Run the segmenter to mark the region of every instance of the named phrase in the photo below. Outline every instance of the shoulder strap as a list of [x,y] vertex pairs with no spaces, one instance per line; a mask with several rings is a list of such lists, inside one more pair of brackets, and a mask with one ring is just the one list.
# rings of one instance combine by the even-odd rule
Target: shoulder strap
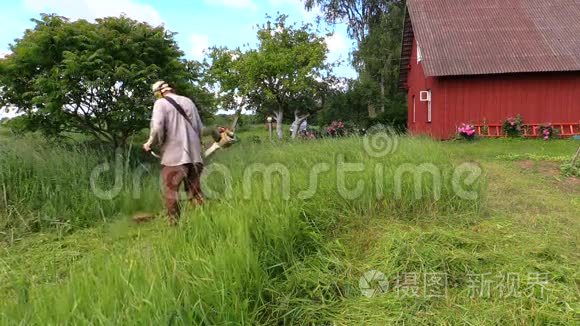
[[167,101],[175,107],[175,108],[189,124],[193,127],[193,125],[191,121],[187,116],[184,110],[175,100],[170,97],[166,96],[167,97],[164,97]]

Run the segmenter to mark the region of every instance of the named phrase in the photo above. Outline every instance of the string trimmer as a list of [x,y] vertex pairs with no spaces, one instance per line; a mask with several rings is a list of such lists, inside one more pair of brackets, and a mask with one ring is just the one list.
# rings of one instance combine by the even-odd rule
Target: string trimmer
[[[204,156],[206,158],[213,154],[217,150],[228,147],[236,141],[235,134],[235,129],[237,125],[241,112],[241,110],[237,110],[234,119],[230,128],[221,127],[216,130],[212,131],[212,136],[214,143],[205,151]],[[160,156],[153,151],[149,151],[153,156],[160,159]]]

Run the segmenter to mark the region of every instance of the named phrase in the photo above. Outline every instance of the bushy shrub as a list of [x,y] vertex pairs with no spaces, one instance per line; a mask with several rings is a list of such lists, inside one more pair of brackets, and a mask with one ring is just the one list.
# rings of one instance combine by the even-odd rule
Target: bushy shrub
[[521,116],[522,115],[517,115],[514,119],[514,117],[507,118],[503,123],[503,132],[509,137],[518,137],[522,135],[523,129],[523,120]]
[[558,130],[553,127],[550,123],[548,123],[539,126],[538,131],[541,136],[544,140],[548,140],[557,137],[558,133]]
[[333,137],[340,137],[358,135],[363,135],[366,133],[366,129],[360,127],[356,124],[349,121],[345,122],[340,121],[333,121],[330,125],[326,127],[326,136]]
[[463,123],[457,130],[458,136],[461,138],[468,140],[473,140],[475,137],[476,132],[474,126],[470,124],[467,124]]
[[333,121],[326,129],[328,135],[332,137],[341,137],[346,135],[346,130],[345,126],[343,122],[339,120],[340,121]]

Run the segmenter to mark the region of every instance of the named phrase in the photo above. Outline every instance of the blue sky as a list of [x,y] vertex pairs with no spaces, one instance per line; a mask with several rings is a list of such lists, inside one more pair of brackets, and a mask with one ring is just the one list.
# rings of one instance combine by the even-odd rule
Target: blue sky
[[[124,13],[132,18],[156,25],[163,24],[170,30],[178,33],[176,38],[180,47],[188,58],[199,59],[203,57],[203,50],[213,45],[232,47],[241,46],[248,43],[252,46],[256,44],[256,25],[266,22],[266,15],[275,16],[278,12],[288,14],[291,21],[315,22],[316,12],[305,12],[301,0],[167,0],[163,1],[157,0],[26,0],[14,1],[2,0],[3,6],[0,17],[0,56],[8,52],[10,43],[22,36],[24,30],[33,26],[29,19],[39,17],[39,13],[55,13],[74,19],[82,18],[91,20],[102,16],[117,16]],[[334,72],[339,76],[355,78],[356,74],[348,63],[348,54],[352,45],[346,34],[346,28],[343,24],[336,26],[322,26],[322,28],[335,33],[326,40],[330,50],[329,61],[341,59],[346,62]]]

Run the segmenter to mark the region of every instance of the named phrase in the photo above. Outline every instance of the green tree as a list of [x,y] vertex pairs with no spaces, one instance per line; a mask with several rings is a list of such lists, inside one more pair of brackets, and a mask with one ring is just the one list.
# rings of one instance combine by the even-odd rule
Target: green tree
[[[399,66],[405,3],[405,0],[304,0],[305,7],[310,10],[316,6],[319,6],[326,21],[332,24],[343,22],[347,24],[349,36],[357,42],[357,48],[353,54],[353,65],[359,74],[359,81],[366,84],[375,83],[372,87],[380,92],[369,100],[367,104],[369,117],[373,119],[377,118],[376,107],[380,108],[380,115],[387,115],[400,118],[404,113],[399,110],[404,99],[400,94],[398,87]],[[387,107],[391,112],[385,112]]]
[[360,45],[366,38],[372,26],[377,25],[380,21],[380,17],[385,13],[389,11],[391,4],[401,2],[401,0],[304,0],[305,8],[311,11],[314,7],[318,6],[323,14],[324,19],[331,24],[342,22],[346,23],[348,27],[348,35],[352,38]]
[[162,79],[172,83],[182,94],[198,98],[198,102],[209,104],[210,97],[194,84],[200,77],[201,64],[182,60],[182,54],[173,38],[174,34],[161,27],[155,27],[123,17],[98,19],[94,24],[84,20],[72,21],[56,15],[42,15],[34,28],[26,31],[23,37],[11,46],[12,54],[0,61],[0,84],[3,90],[0,96],[0,106],[13,106],[26,113],[28,130],[38,130],[50,136],[58,136],[65,132],[77,132],[89,134],[116,147],[125,145],[130,135],[148,126],[152,102],[150,86],[155,80]]
[[[280,15],[273,21],[259,27],[257,49],[248,49],[244,51],[240,49],[213,48],[209,56],[212,63],[208,73],[210,83],[217,85],[221,107],[228,109],[246,107],[254,109],[260,114],[273,114],[277,124],[277,133],[279,138],[283,137],[282,125],[285,115],[294,114],[294,124],[298,125],[312,113],[322,108],[325,95],[334,79],[331,74],[332,66],[325,63],[328,50],[323,36],[317,35],[309,24],[299,26],[286,24],[287,15]],[[297,128],[294,128],[293,138],[295,137]]]
[[346,89],[336,90],[332,91],[327,98],[325,106],[317,116],[319,126],[325,126],[336,120],[350,121],[361,127],[366,127],[368,120],[367,104],[369,100],[378,94],[376,89],[373,89],[374,84],[365,83],[358,80],[347,80]]

